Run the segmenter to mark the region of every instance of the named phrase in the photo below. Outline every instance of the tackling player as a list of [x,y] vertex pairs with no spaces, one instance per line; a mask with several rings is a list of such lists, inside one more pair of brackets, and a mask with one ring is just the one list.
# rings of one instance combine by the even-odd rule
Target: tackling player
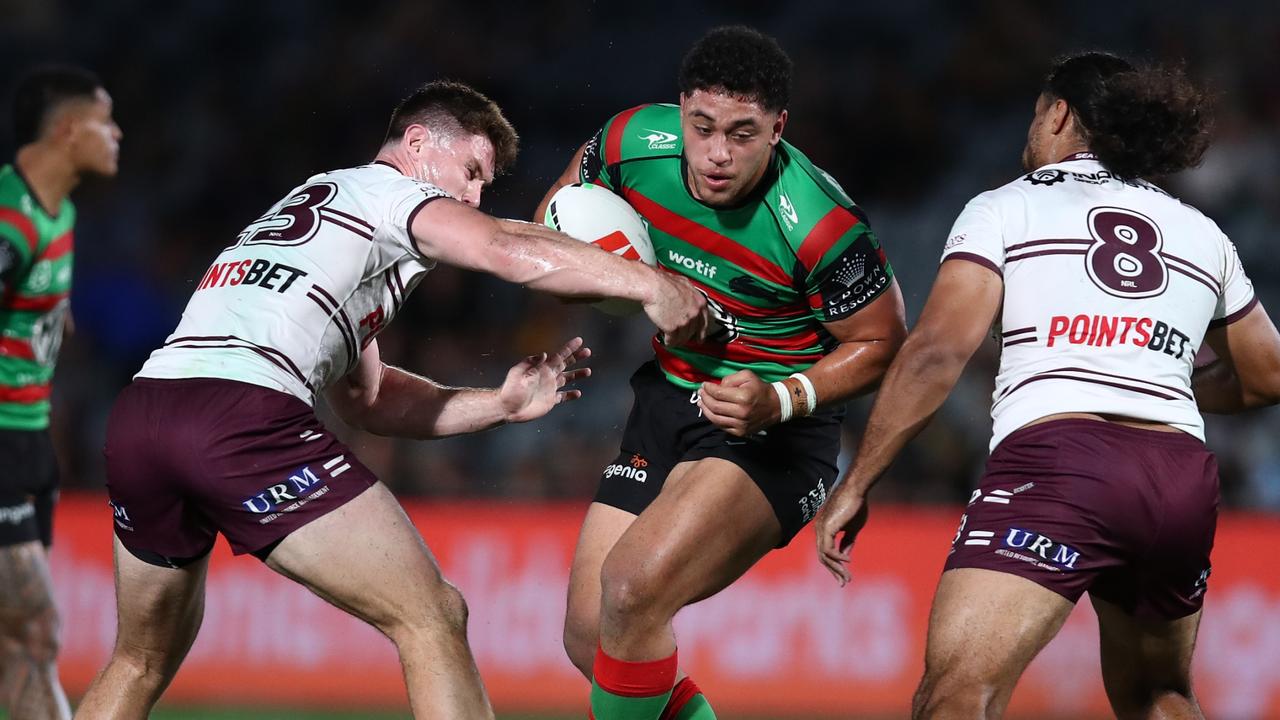
[[421,537],[385,486],[318,421],[311,405],[320,393],[344,422],[377,434],[424,438],[478,431],[504,423],[531,421],[580,393],[562,386],[589,371],[567,368],[590,354],[580,339],[518,363],[499,389],[449,388],[381,362],[376,337],[438,261],[563,295],[606,296],[637,300],[673,344],[699,336],[709,319],[703,298],[686,282],[532,224],[491,218],[475,210],[485,186],[515,159],[517,135],[494,103],[465,85],[437,81],[424,86],[396,107],[383,146],[372,164],[315,175],[247,226],[201,278],[176,330],[120,395],[110,418],[105,454],[114,525],[119,629],[111,660],[92,685],[77,715],[84,718],[143,718],[163,692],[194,640],[201,621],[208,556],[217,533],[222,533],[237,554],[250,553],[333,604],[375,626],[396,644],[404,670],[415,717],[479,718],[493,717],[465,637],[466,610],[462,597],[444,578]]
[[724,27],[710,31],[687,53],[680,72],[680,105],[641,105],[614,116],[578,153],[544,200],[569,182],[593,182],[620,194],[647,222],[660,267],[688,278],[710,298],[728,332],[717,340],[674,347],[654,340],[655,357],[631,377],[635,400],[616,460],[606,469],[582,527],[571,573],[564,641],[569,658],[593,683],[591,706],[596,720],[715,717],[691,679],[679,679],[672,619],[683,606],[721,591],[772,549],[786,545],[821,506],[834,479],[844,402],[876,386],[905,335],[903,303],[893,273],[864,216],[833,179],[783,139],[792,63],[774,40],[746,27]]
[[[1119,718],[1201,718],[1189,673],[1210,564],[1219,496],[1216,459],[1204,446],[1201,412],[1235,412],[1280,401],[1280,336],[1255,296],[1231,242],[1212,221],[1147,180],[1196,165],[1208,144],[1205,98],[1179,71],[1137,67],[1113,55],[1086,52],[1055,63],[1038,98],[1022,161],[1029,174],[972,200],[958,218],[943,251],[943,262],[923,314],[886,377],[854,464],[817,521],[819,559],[844,583],[848,581],[849,548],[866,519],[866,492],[938,408],[994,322],[1003,351],[993,401],[992,455],[961,522],[936,593],[928,633],[925,673],[913,704],[915,718],[1000,717],[1021,672],[1060,628],[1080,595],[1088,591],[1100,623],[1102,675],[1111,705]],[[1192,368],[1202,341],[1221,359],[1206,367]]]
[[0,686],[5,689],[0,701],[15,718],[65,718],[71,714],[56,671],[58,620],[50,583],[46,552],[52,541],[52,516],[58,492],[56,458],[49,437],[50,385],[68,314],[72,278],[74,206],[67,197],[86,175],[115,176],[121,131],[112,118],[112,99],[94,74],[76,67],[52,66],[33,70],[19,82],[13,100],[14,137],[19,148],[14,163],[0,167],[0,462],[6,470],[0,480],[0,635]]

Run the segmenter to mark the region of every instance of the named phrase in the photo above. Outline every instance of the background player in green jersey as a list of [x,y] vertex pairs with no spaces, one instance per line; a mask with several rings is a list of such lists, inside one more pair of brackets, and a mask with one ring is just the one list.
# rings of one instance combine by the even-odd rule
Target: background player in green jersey
[[905,336],[903,303],[890,267],[864,216],[834,180],[781,138],[787,118],[791,62],[774,40],[746,27],[713,29],[690,50],[680,70],[680,105],[644,105],[617,114],[582,148],[537,211],[540,218],[553,191],[572,182],[594,182],[620,194],[646,219],[660,266],[687,277],[717,305],[728,331],[720,340],[669,347],[654,339],[655,359],[632,376],[635,400],[617,459],[607,468],[582,528],[571,574],[564,642],[572,662],[593,681],[591,707],[596,720],[714,717],[707,701],[688,677],[679,678],[672,619],[679,609],[728,586],[773,548],[783,546],[814,516],[834,480],[844,401],[875,388]]
[[14,718],[66,718],[70,710],[58,679],[55,664],[58,624],[46,558],[58,481],[56,463],[48,432],[50,385],[69,307],[75,210],[67,196],[85,175],[114,176],[122,132],[112,118],[112,99],[94,75],[78,68],[48,67],[31,71],[18,85],[13,100],[13,120],[17,154],[14,163],[0,167],[0,468],[0,622],[0,671],[3,702]]

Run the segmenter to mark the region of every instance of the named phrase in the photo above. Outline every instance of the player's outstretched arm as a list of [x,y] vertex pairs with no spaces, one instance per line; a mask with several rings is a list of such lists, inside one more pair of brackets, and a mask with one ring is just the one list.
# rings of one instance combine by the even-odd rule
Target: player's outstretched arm
[[590,375],[589,367],[572,367],[592,354],[580,338],[574,338],[553,353],[543,353],[525,358],[510,369],[502,387],[487,389],[447,387],[421,376],[381,363],[376,341],[366,348],[357,367],[328,389],[326,399],[343,422],[378,435],[427,439],[480,431],[502,424],[534,420],[546,414],[557,405],[581,397],[580,390],[564,388],[567,384]]
[[1209,330],[1204,339],[1217,356],[1216,360],[1193,371],[1192,386],[1200,410],[1207,413],[1226,414],[1280,403],[1280,334],[1262,305],[1258,303],[1241,319],[1231,324]]
[[854,538],[866,520],[866,494],[907,443],[925,426],[952,390],[967,362],[986,337],[1002,301],[1003,283],[999,275],[983,266],[962,260],[944,261],[919,321],[907,338],[885,376],[853,464],[820,512],[816,524],[819,559],[843,585],[851,578],[847,567]]
[[562,296],[618,298],[640,302],[649,317],[673,345],[703,337],[712,323],[705,299],[685,278],[625,259],[537,224],[493,218],[461,203],[442,198],[425,206],[414,218],[411,229],[417,245],[426,256],[451,265],[482,272],[535,289]]
[[[814,387],[819,407],[844,401],[874,389],[880,382],[907,336],[903,298],[896,281],[881,296],[852,316],[822,325],[841,344],[803,373]],[[704,383],[699,392],[699,403],[705,417],[731,434],[745,437],[781,421],[780,399],[774,389],[749,370],[743,370],[728,376],[718,383]]]

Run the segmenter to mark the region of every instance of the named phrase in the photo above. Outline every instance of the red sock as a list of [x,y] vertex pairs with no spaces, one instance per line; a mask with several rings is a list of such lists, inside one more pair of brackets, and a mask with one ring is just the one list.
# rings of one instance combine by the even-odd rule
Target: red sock
[[691,678],[686,676],[675,685],[668,703],[659,720],[674,720],[687,703],[697,695],[701,694],[701,691]]
[[616,659],[609,656],[598,646],[593,665],[593,679],[596,685],[610,694],[623,697],[647,697],[665,694],[672,691],[677,671],[677,652],[666,658],[653,661],[631,662]]

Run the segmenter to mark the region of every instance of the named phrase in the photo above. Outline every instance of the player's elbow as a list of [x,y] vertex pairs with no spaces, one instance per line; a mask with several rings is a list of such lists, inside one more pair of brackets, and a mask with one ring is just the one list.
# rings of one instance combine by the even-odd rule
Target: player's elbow
[[1280,362],[1259,376],[1250,378],[1246,382],[1242,382],[1246,407],[1255,408],[1267,407],[1280,404]]

